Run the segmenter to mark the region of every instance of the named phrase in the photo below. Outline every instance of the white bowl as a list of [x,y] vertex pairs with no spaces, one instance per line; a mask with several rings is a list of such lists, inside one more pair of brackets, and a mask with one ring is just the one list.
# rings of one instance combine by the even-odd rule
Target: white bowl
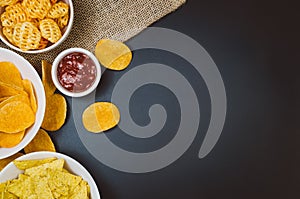
[[23,139],[17,146],[10,148],[0,148],[0,159],[2,159],[10,156],[18,152],[24,148],[34,137],[38,131],[42,123],[44,117],[46,102],[44,88],[42,83],[40,77],[32,65],[25,59],[21,56],[16,53],[6,49],[0,48],[0,61],[8,61],[13,63],[19,70],[23,79],[29,79],[32,83],[35,90],[37,101],[38,109],[37,107],[36,118],[35,123],[28,129]]
[[[9,42],[3,34],[2,31],[2,26],[0,22],[0,38],[6,45],[15,50],[21,52],[31,54],[35,54],[47,52],[55,48],[61,44],[66,39],[70,32],[73,24],[74,16],[74,10],[72,0],[61,0],[64,2],[68,4],[69,6],[69,18],[67,26],[62,30],[62,37],[55,43],[43,49],[39,50],[32,50],[24,51]],[[5,11],[4,8],[5,7],[0,7],[0,15]]]
[[[86,181],[87,181],[90,187],[90,198],[93,199],[100,199],[100,196],[99,191],[95,182],[92,177],[89,173],[82,165],[72,158],[66,155],[59,153],[42,151],[44,152],[35,152],[24,155],[16,159],[19,160],[25,160],[50,158],[51,157],[62,158],[65,160],[65,164],[64,168],[66,169],[70,172],[76,175],[80,176]],[[19,174],[23,172],[16,167],[13,162],[11,162],[1,171],[0,176],[0,183],[9,180],[17,178]]]
[[[99,62],[92,52],[82,48],[70,48],[61,52],[55,59],[52,65],[52,69],[51,73],[53,82],[59,91],[68,96],[75,97],[80,97],[85,96],[89,94],[93,91],[95,90],[99,83],[101,78],[101,68]],[[90,57],[95,64],[97,71],[96,78],[92,86],[90,86],[87,90],[80,92],[72,92],[64,88],[60,83],[57,76],[57,69],[60,62],[65,56],[71,53],[75,53],[73,52],[79,52],[85,54]]]

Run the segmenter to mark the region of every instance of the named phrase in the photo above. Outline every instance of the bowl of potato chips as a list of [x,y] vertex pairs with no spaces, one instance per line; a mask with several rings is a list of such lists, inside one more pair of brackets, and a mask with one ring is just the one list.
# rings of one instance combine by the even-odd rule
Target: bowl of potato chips
[[44,117],[46,102],[44,88],[40,77],[32,65],[28,61],[18,54],[7,49],[0,48],[0,159],[11,156],[24,148],[34,137],[38,131],[42,123]]
[[0,195],[4,195],[7,198],[39,198],[41,195],[44,198],[69,198],[92,199],[100,199],[99,191],[95,182],[90,174],[82,165],[72,158],[66,155],[59,153],[41,151],[43,152],[36,152],[23,155],[7,165],[0,173]]
[[0,7],[1,22],[0,27],[0,38],[6,45],[15,50],[27,53],[41,53],[46,52],[55,48],[59,45],[66,39],[70,32],[72,27],[74,16],[74,12],[72,0],[0,0]]

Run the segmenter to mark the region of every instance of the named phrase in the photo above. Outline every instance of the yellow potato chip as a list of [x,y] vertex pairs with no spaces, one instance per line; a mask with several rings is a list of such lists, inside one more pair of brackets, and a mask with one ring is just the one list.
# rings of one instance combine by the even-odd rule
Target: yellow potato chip
[[114,104],[107,102],[98,102],[91,105],[83,112],[82,121],[84,126],[87,130],[91,132],[96,133],[102,132],[110,129],[116,126],[119,122],[120,118],[120,114],[118,109]]
[[0,109],[7,104],[12,102],[15,101],[19,101],[23,102],[28,105],[31,106],[28,96],[29,95],[26,95],[22,93],[23,94],[19,94],[9,97],[5,100],[1,102],[0,103]]
[[13,27],[3,27],[2,30],[3,34],[11,44],[14,44],[13,37],[13,29],[14,31]]
[[27,94],[22,90],[24,89],[21,89],[12,85],[4,83],[0,81],[0,96],[1,98],[6,97],[8,97],[19,94],[25,94],[23,93]]
[[63,16],[56,19],[55,20],[55,21],[58,25],[61,30],[66,26],[67,26],[69,18],[69,15],[67,14]]
[[12,5],[19,1],[20,0],[0,0],[0,7],[9,6],[7,5]]
[[22,140],[25,134],[25,130],[22,131],[18,133],[6,133],[0,132],[0,147],[6,148],[10,148],[14,147],[19,144]]
[[17,3],[17,4],[9,6],[9,7],[3,14],[2,12],[1,18],[2,26],[6,26],[11,27],[16,25],[17,23],[24,22],[27,20],[26,14],[22,7],[20,3]]
[[32,160],[14,160],[13,162],[16,167],[21,170],[23,170],[38,166],[43,164],[52,162],[58,158],[53,157],[55,158],[36,159]]
[[46,48],[49,42],[48,40],[42,37],[40,41],[39,45],[37,49],[42,49]]
[[41,33],[42,37],[43,37],[53,43],[56,43],[62,36],[62,34],[60,29],[56,22],[52,19],[43,19],[42,21],[41,19],[39,26]]
[[40,128],[38,132],[32,141],[24,148],[25,154],[38,151],[49,151],[56,152],[55,147],[50,137],[47,132]]
[[0,99],[0,103],[9,98],[10,97],[1,97]]
[[23,155],[22,153],[17,153],[11,156],[0,160],[0,171],[8,164],[17,158]]
[[32,49],[37,49],[40,43],[41,38],[41,34],[37,27],[32,23],[30,22],[22,22],[24,23],[19,23],[15,25],[13,35],[13,40],[16,45],[22,50],[26,51]]
[[44,60],[42,60],[42,82],[45,89],[45,92],[47,96],[53,95],[56,89],[56,88],[52,80],[51,73],[52,65],[46,61]]
[[22,81],[24,89],[28,95],[30,100],[30,104],[32,109],[34,113],[37,111],[37,103],[34,89],[32,84],[30,80],[27,79],[23,79]]
[[52,18],[58,18],[64,16],[68,14],[68,10],[69,8],[68,4],[65,3],[60,1],[60,2],[54,4],[49,11],[47,15],[47,17]]
[[116,70],[122,70],[126,68],[130,63],[132,58],[132,54],[130,49],[123,43],[118,41],[106,39],[101,39],[97,44],[95,50],[95,54],[100,63],[105,67],[109,69]]
[[0,62],[0,71],[1,69],[0,76],[0,81],[7,84],[13,85],[20,88],[23,88],[22,82],[22,78],[20,73],[18,69],[13,63],[9,62]]
[[29,106],[23,102],[18,101],[14,101],[12,102],[7,104],[0,109],[0,130],[1,132],[10,133],[17,133],[22,131],[29,127],[34,123],[35,119],[35,115],[32,110],[30,106]]
[[45,17],[50,9],[51,9],[51,5],[50,0],[23,0],[22,5],[26,10],[27,15],[33,18],[37,18],[41,19],[45,18]]
[[64,97],[58,94],[54,94],[54,95],[46,97],[46,107],[44,119],[42,123],[42,128],[49,131],[55,131],[61,128],[65,121],[67,109],[67,106],[66,101]]

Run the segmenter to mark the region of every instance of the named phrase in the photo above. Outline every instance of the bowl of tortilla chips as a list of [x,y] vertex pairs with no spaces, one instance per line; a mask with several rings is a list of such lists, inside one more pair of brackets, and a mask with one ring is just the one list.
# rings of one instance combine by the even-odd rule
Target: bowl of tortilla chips
[[43,198],[69,198],[92,199],[100,199],[100,195],[97,187],[92,177],[86,169],[82,165],[72,158],[61,153],[41,151],[27,154],[20,157],[7,165],[0,173],[0,193],[8,198],[38,198],[38,196],[43,196]]
[[0,48],[0,159],[8,157],[22,150],[34,137],[38,131],[42,123],[45,111],[45,102],[46,104],[44,88],[40,77],[32,65],[24,58],[16,53],[6,49]]

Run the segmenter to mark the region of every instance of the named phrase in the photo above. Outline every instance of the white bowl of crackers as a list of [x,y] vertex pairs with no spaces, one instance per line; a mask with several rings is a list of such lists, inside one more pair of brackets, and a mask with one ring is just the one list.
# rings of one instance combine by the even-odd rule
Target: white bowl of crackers
[[23,149],[35,136],[41,125],[44,117],[46,102],[44,88],[41,80],[38,74],[32,65],[28,61],[18,54],[7,49],[0,48],[0,159],[8,157]]
[[74,12],[72,0],[4,0],[0,2],[0,13],[1,17],[0,32],[0,39],[8,46],[16,51],[33,54],[46,52],[55,48],[59,45],[66,39],[70,32],[72,27],[74,16]]
[[100,199],[99,191],[95,182],[90,174],[82,165],[72,158],[64,154],[53,152],[43,152],[36,152],[23,155],[7,165],[0,173],[0,195],[10,196],[9,198],[40,198],[37,196],[45,196],[42,198],[69,198],[92,199]]

